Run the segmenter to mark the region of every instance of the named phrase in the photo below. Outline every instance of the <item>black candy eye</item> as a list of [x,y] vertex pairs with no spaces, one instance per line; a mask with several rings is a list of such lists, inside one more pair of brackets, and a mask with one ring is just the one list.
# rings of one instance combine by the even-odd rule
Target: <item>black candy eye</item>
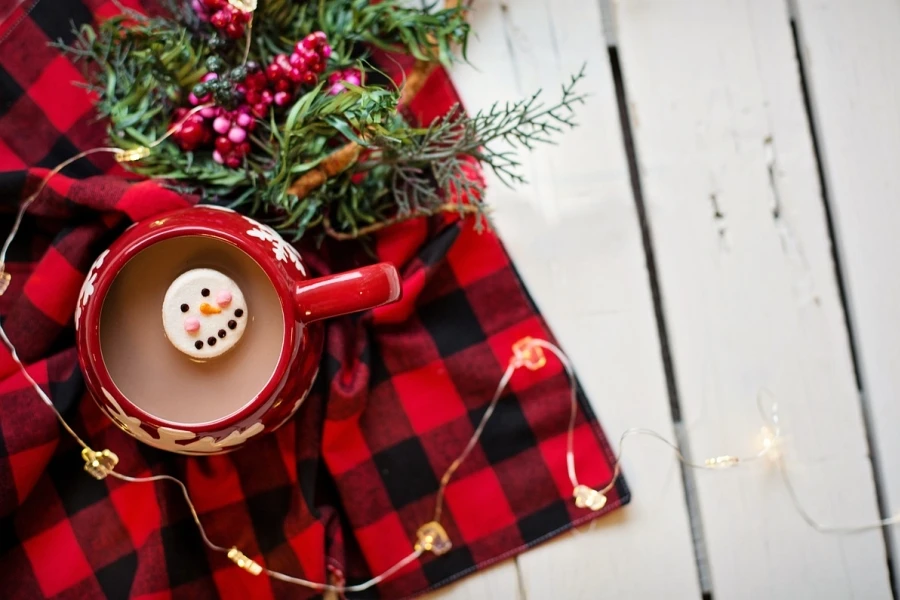
[[242,317],[244,313],[243,309],[239,308],[234,311],[234,315],[237,317]]
[[224,329],[220,329],[218,332],[218,336],[219,338],[223,338],[226,336],[226,332]]
[[187,304],[182,304],[180,307],[181,311],[183,312],[187,312],[189,309],[189,305]]
[[202,349],[203,345],[203,341],[197,340],[194,345],[197,350]]
[[204,297],[208,297],[210,294],[210,290],[207,288],[203,288],[201,291],[201,295]]
[[228,323],[228,328],[234,330],[237,326],[237,322],[233,320],[229,320]]
[[211,336],[211,337],[208,338],[207,343],[210,346],[214,346],[216,343],[216,338]]

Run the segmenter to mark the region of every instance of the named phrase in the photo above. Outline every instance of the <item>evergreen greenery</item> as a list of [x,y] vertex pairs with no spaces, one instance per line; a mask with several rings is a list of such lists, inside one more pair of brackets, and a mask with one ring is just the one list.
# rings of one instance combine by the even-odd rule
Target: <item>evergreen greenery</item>
[[[409,123],[397,110],[400,89],[379,72],[370,59],[371,48],[408,53],[419,60],[447,64],[464,57],[469,30],[462,8],[411,8],[400,0],[261,0],[253,18],[249,50],[245,39],[223,40],[208,23],[200,21],[188,4],[172,0],[170,17],[149,17],[127,10],[95,27],[82,27],[73,46],[64,49],[85,65],[90,88],[96,93],[98,114],[108,119],[110,143],[123,148],[149,146],[166,134],[177,108],[187,106],[186,96],[210,69],[239,68],[247,52],[250,60],[266,66],[278,52],[289,54],[296,41],[315,31],[325,31],[333,51],[321,82],[333,72],[355,67],[364,73],[362,85],[345,84],[345,91],[331,96],[323,83],[298,95],[292,105],[272,109],[251,134],[252,150],[235,170],[212,161],[210,150],[185,152],[170,138],[157,145],[148,157],[126,166],[139,174],[169,180],[174,186],[203,195],[204,200],[231,205],[268,221],[297,238],[311,230],[351,236],[372,225],[445,210],[451,193],[472,212],[483,215],[482,184],[468,167],[473,158],[492,170],[508,185],[523,181],[512,147],[531,149],[534,144],[551,142],[554,135],[574,125],[572,109],[584,99],[574,88],[584,73],[578,73],[563,87],[561,100],[548,107],[542,104],[538,94],[517,103],[496,106],[470,117],[458,108],[426,127]],[[359,149],[348,164],[299,198],[290,189],[297,179],[329,162],[336,150],[352,142]]]

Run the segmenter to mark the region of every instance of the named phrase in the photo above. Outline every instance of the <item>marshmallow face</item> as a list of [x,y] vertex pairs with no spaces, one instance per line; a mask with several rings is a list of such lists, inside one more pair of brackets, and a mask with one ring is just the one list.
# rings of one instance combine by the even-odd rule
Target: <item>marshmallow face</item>
[[240,289],[232,279],[213,269],[202,268],[188,271],[176,278],[170,286],[163,301],[162,314],[165,333],[170,342],[180,351],[196,359],[210,359],[222,355],[235,346],[243,335],[249,317],[246,302]]

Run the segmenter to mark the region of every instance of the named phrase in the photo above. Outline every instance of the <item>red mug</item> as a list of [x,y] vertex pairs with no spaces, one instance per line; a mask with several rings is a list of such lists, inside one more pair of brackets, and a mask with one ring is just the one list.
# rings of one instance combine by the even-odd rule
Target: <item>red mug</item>
[[[323,346],[323,319],[365,310],[397,300],[402,295],[398,274],[393,265],[382,263],[326,277],[310,279],[300,254],[270,227],[228,209],[208,205],[174,211],[132,225],[91,265],[76,304],[75,321],[79,359],[88,390],[105,414],[123,430],[142,442],[164,450],[193,455],[210,455],[235,450],[257,435],[275,430],[289,420],[309,393],[317,374]],[[233,412],[202,422],[179,422],[152,415],[123,394],[104,362],[101,316],[109,290],[131,260],[160,242],[184,237],[213,241],[234,247],[260,268],[275,292],[283,321],[278,323],[282,336],[274,370],[260,390]],[[240,347],[241,337],[253,324],[253,306],[246,305],[243,290],[226,274],[197,264],[174,279],[167,289],[160,311],[145,317],[151,328],[159,327],[180,358],[207,365]]]

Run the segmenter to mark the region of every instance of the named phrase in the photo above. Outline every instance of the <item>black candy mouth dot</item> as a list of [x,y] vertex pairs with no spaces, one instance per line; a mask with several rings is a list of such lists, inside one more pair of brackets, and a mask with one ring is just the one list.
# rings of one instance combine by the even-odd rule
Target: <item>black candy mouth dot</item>
[[220,329],[218,332],[218,336],[219,338],[223,338],[226,336],[226,332],[224,329]]
[[203,341],[197,340],[194,345],[197,350],[202,349],[203,345],[204,345]]
[[216,338],[211,336],[211,337],[208,338],[207,343],[210,346],[214,346],[216,343]]
[[237,326],[237,322],[233,320],[229,320],[227,326],[228,324],[228,328],[234,330]]
[[244,313],[243,309],[239,308],[234,311],[234,315],[237,317],[242,317]]

